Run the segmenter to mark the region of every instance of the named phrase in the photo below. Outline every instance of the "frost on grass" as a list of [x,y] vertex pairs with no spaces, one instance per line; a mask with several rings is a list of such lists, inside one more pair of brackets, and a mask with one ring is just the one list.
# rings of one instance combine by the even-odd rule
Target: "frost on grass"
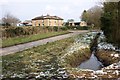
[[120,52],[120,49],[116,46],[111,43],[106,42],[106,38],[103,33],[104,32],[100,32],[101,34],[98,41],[99,45],[98,43],[98,49],[110,50],[118,52]]
[[33,78],[42,79],[59,78],[64,79],[62,78],[66,78],[68,77],[68,73],[67,73],[65,68],[59,63],[59,57],[65,53],[64,49],[68,46],[69,46],[69,44],[75,40],[71,38],[68,39],[62,40],[51,43],[49,43],[45,45],[30,49],[31,50],[28,50],[14,54],[6,56],[3,57],[3,75],[0,76],[1,80],[3,77],[4,79],[7,78],[22,78],[29,79]]
[[77,69],[72,69],[68,72],[70,72],[70,77],[75,78],[82,79],[86,79],[84,78],[89,79],[99,79],[97,80],[102,79],[106,79],[104,78],[109,79],[113,79],[117,80],[119,78],[120,74],[120,69],[119,71],[120,67],[120,62],[116,63],[115,63],[109,66],[105,67],[100,70],[95,71],[91,70],[83,70],[79,69],[75,68]]
[[111,54],[112,57],[120,57],[119,54],[115,53],[117,54]]
[[[119,73],[120,73],[118,69],[120,69],[120,62],[109,66],[102,69],[103,70],[95,71],[86,69],[86,70],[75,68],[69,68],[69,69],[65,67],[64,62],[64,58],[69,55],[73,54],[78,51],[81,50],[81,54],[83,49],[89,48],[89,45],[96,34],[96,32],[91,32],[86,34],[81,35],[76,38],[69,39],[58,41],[34,48],[33,49],[24,51],[20,53],[18,53],[14,55],[6,56],[6,58],[3,58],[3,75],[0,75],[0,78],[16,78],[16,77],[20,78],[33,79],[31,78],[38,79],[49,79],[47,80],[54,79],[66,79],[70,76],[72,76],[75,78],[89,78],[94,79],[94,78],[102,76],[103,77],[107,77],[108,74],[111,77],[116,77],[120,75]],[[118,57],[119,57],[118,54],[111,54],[111,56]],[[113,46],[109,45],[112,49],[114,49]],[[104,36],[100,37],[103,38],[104,38]],[[102,45],[102,44],[103,43],[99,44]]]
[[75,37],[75,42],[70,46],[66,49],[66,54],[61,58],[67,57],[65,56],[70,55],[75,52],[79,50],[83,50],[84,49],[89,48],[89,46],[91,42],[91,41],[95,36],[97,33],[98,32],[89,32],[89,33],[82,35],[81,35],[76,38]]

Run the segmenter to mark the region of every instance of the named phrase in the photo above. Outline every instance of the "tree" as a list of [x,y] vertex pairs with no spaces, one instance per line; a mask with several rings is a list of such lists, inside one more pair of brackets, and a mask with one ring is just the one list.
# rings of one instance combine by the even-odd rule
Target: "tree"
[[14,16],[9,13],[8,13],[2,18],[3,24],[3,25],[8,27],[9,26],[16,26],[17,23],[21,21],[20,20]]
[[115,44],[119,46],[120,46],[120,36],[117,35],[120,35],[120,26],[119,22],[120,18],[119,20],[120,16],[119,14],[120,10],[119,7],[120,9],[120,2],[104,2],[103,5],[104,6],[103,9],[104,13],[102,14],[101,21],[101,25],[102,23],[101,29],[103,30],[108,42],[114,43]]
[[74,19],[68,19],[67,22],[74,22]]
[[92,24],[96,25],[94,26],[98,28],[100,27],[100,20],[102,12],[103,12],[101,7],[99,6],[95,6],[93,7],[86,11],[87,10],[84,10],[81,16],[81,20],[88,22],[87,23],[92,25]]
[[84,21],[86,21],[87,23],[88,19],[88,14],[86,10],[84,10],[81,16],[81,20]]

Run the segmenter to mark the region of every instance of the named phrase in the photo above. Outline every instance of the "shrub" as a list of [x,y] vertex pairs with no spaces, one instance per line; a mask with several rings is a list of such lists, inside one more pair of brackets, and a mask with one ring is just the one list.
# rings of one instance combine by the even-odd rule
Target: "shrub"
[[88,30],[90,28],[87,26],[80,27],[82,26],[78,27],[79,30]]
[[48,31],[52,31],[52,28],[50,26],[46,26],[46,28]]
[[58,31],[58,27],[56,26],[54,26],[53,29],[54,31]]
[[12,27],[6,28],[5,27],[1,29],[2,33],[2,38],[5,38],[14,37],[28,35],[37,34],[43,32],[55,31],[64,30],[68,30],[64,27],[63,27],[59,29],[59,27],[55,26],[54,27],[48,26],[44,27],[46,26],[42,27],[31,27],[33,26],[29,27],[31,26],[27,27],[14,27],[10,26]]
[[24,35],[24,29],[21,27],[16,27],[15,30],[15,35],[17,36]]
[[66,25],[67,29],[70,29],[75,30],[73,29],[80,30],[87,30],[91,28],[87,26],[80,27],[82,26],[67,26]]
[[14,28],[10,28],[5,30],[5,35],[7,38],[10,37],[15,37],[15,29]]
[[68,28],[66,27],[61,27],[60,29],[64,31],[68,30]]

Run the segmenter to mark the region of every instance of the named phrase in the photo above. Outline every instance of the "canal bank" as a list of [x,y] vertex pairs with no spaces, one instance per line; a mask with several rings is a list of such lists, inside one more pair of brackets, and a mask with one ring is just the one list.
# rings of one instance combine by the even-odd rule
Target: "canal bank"
[[[98,38],[102,38],[103,39],[103,35],[100,36],[100,35],[98,32],[99,36],[97,36],[97,35],[98,34],[93,32],[90,37],[90,35],[91,34],[83,35],[87,37],[87,39],[83,38],[85,39],[78,39],[78,41],[76,43],[80,41],[81,43],[85,42],[85,43],[81,45],[86,45],[84,44],[89,43],[90,47],[89,45],[88,52],[85,48],[85,46],[77,51],[77,54],[76,52],[71,54],[68,54],[67,58],[68,60],[65,62],[67,63],[67,61],[69,62],[68,64],[73,67],[67,67],[68,69],[69,75],[70,73],[70,78],[77,80],[81,80],[90,79],[94,80],[94,79],[98,80],[103,79],[110,79],[115,80],[119,78],[120,74],[120,57],[119,53],[114,52],[116,51],[107,50],[103,50],[99,48],[101,47],[97,45],[101,43],[99,40],[101,40]],[[88,56],[89,54],[89,57],[85,58],[85,52]],[[82,56],[82,59],[79,58],[79,56]],[[75,65],[79,67],[75,68],[75,66],[72,66]],[[89,41],[91,41],[92,43],[91,45]],[[90,39],[91,36],[92,40],[92,41]],[[82,55],[81,52],[84,52]],[[100,41],[104,41],[105,40],[102,40]],[[95,36],[96,35],[96,38]],[[82,41],[83,40],[85,41]],[[73,50],[74,52],[74,49]],[[82,51],[83,50],[85,51]],[[78,63],[80,64],[77,64]]]
[[15,54],[11,54],[9,55],[3,56],[3,61],[2,59],[3,64],[2,71],[3,69],[3,74],[0,78],[4,80],[7,79],[21,79],[25,80],[32,79],[37,80],[41,79],[46,80],[54,80],[54,79],[59,80],[66,79],[64,80],[69,80],[84,79],[82,80],[89,79],[95,79],[100,80],[98,79],[106,78],[110,77],[110,79],[115,78],[115,79],[119,78],[119,65],[120,63],[115,63],[96,71],[91,69],[82,69],[78,67],[81,63],[83,63],[88,60],[92,58],[89,57],[96,57],[91,53],[90,48],[90,46],[89,46],[91,42],[95,37],[97,33],[95,32],[90,32],[88,33],[82,34],[80,35],[54,42],[45,44],[38,47],[34,47],[34,48],[19,52]]

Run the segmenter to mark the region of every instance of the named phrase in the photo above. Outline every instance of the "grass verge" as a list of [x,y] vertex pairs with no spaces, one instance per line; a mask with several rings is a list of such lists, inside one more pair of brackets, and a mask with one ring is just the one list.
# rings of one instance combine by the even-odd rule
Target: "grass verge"
[[[12,78],[19,77],[24,78],[31,77],[35,78],[41,73],[45,75],[46,76],[48,76],[46,73],[50,72],[49,73],[49,77],[50,79],[52,74],[52,76],[63,76],[67,73],[62,73],[60,73],[65,71],[67,72],[67,68],[65,68],[69,66],[64,65],[64,63],[61,63],[62,58],[66,53],[67,55],[68,48],[70,48],[70,46],[74,44],[75,41],[75,37],[70,37],[72,38],[69,38],[57,41],[43,45],[30,49],[20,52],[17,53],[4,56],[2,56],[2,72],[4,76],[5,80],[7,78]],[[83,53],[84,49],[83,51],[80,51],[73,53],[75,55],[70,55],[69,58],[65,58],[65,63],[69,65],[72,67],[74,67],[76,66],[81,63],[81,61],[85,60],[84,58],[88,58],[88,55]],[[89,52],[88,48],[87,50],[86,48],[86,52]],[[49,80],[48,77],[44,77],[45,79],[47,78]],[[70,63],[75,62],[72,64]],[[75,58],[74,59],[74,60],[71,59]],[[77,60],[77,62],[74,61]],[[81,60],[80,63],[79,60]],[[75,66],[73,66],[74,64]]]
[[58,72],[57,71],[63,67],[59,64],[59,58],[66,53],[66,48],[71,45],[74,41],[74,39],[72,38],[68,38],[66,39],[62,39],[64,40],[57,41],[50,43],[48,43],[44,45],[42,45],[38,47],[30,49],[20,52],[17,53],[4,56],[2,56],[2,63],[3,67],[2,65],[3,74],[6,78],[10,78],[15,75],[16,78],[18,76],[25,77],[28,75],[29,78],[30,76],[34,77],[40,74],[40,72],[44,73],[49,72],[49,74],[57,76],[58,74]]
[[66,31],[62,31],[60,32],[50,32],[44,33],[34,34],[36,35],[23,36],[12,38],[3,39],[2,42],[2,47],[7,47],[11,46],[25,43],[34,41],[43,39],[56,36],[66,34],[70,32]]

